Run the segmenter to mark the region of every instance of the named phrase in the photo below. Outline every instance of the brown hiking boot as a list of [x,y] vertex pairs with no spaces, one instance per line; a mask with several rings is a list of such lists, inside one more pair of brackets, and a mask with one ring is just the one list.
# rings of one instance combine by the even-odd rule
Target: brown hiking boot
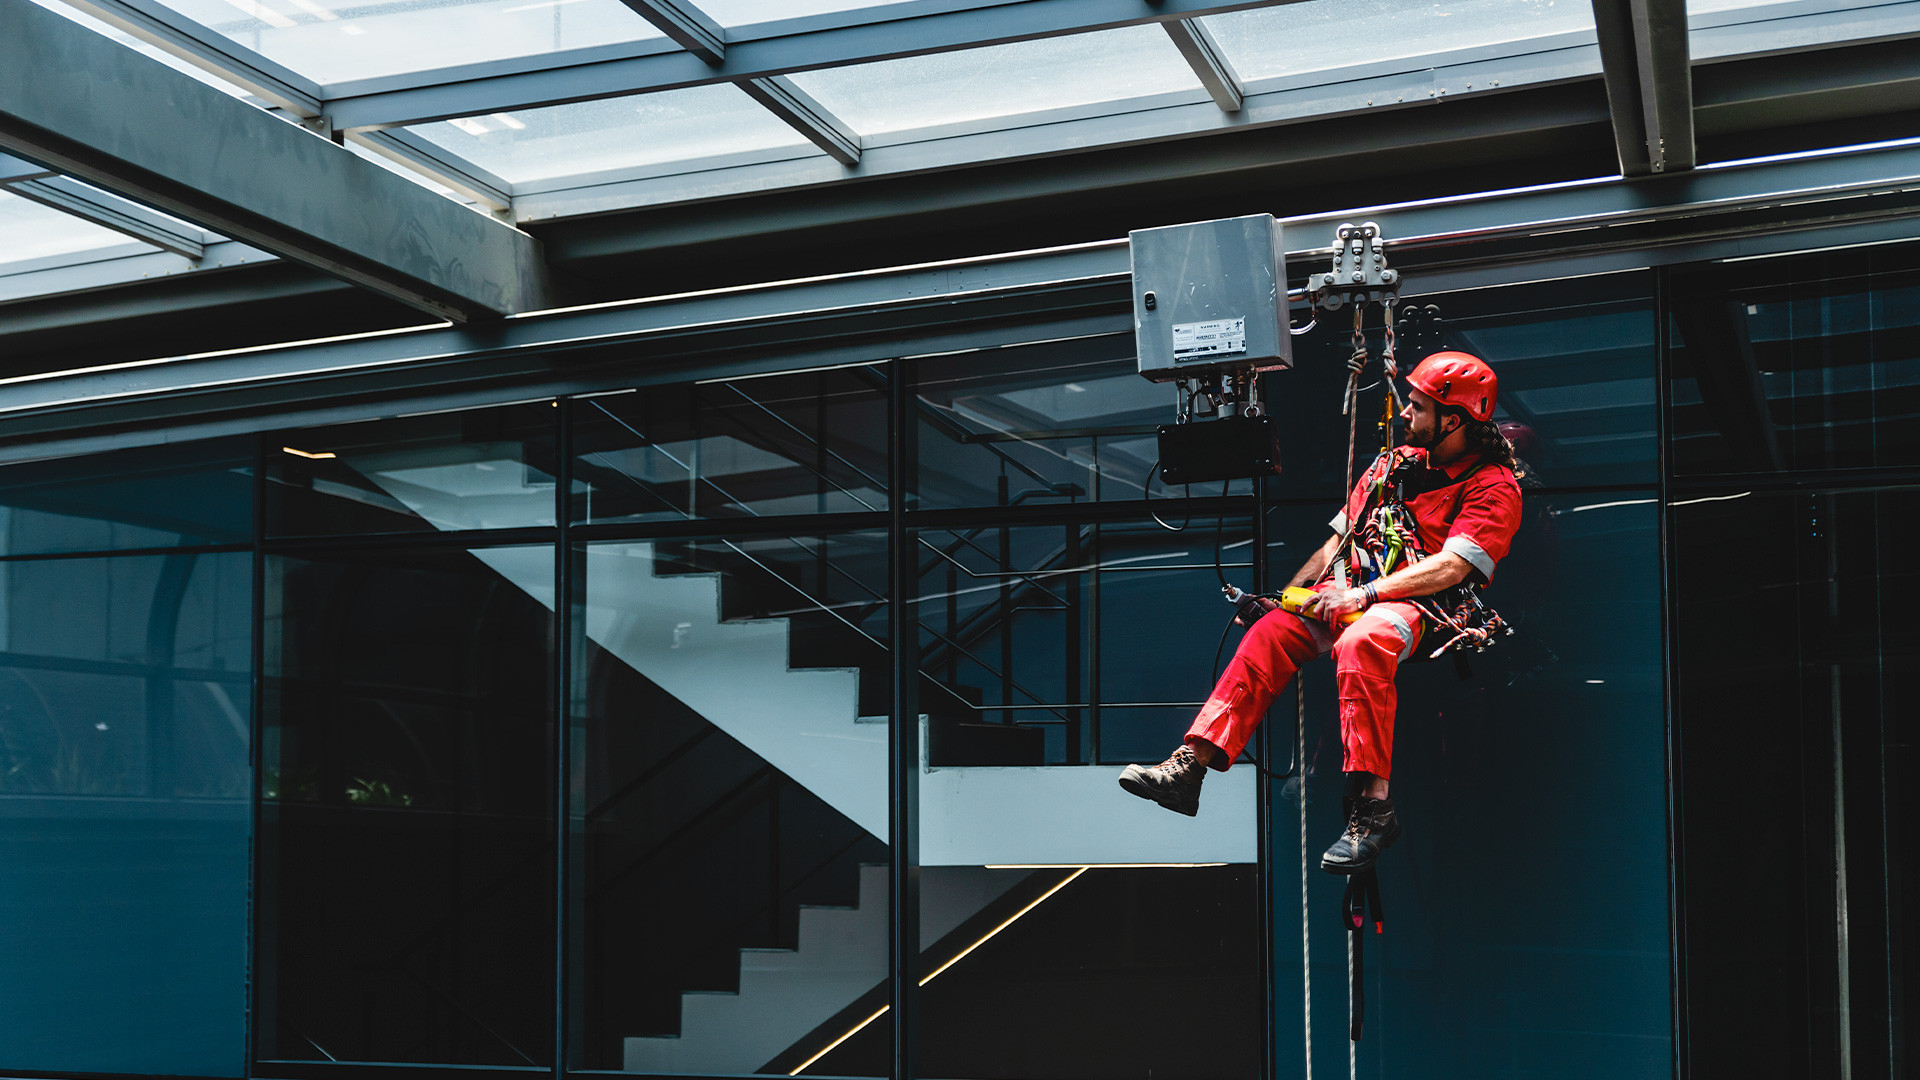
[[1206,769],[1199,761],[1190,746],[1183,744],[1164,762],[1156,766],[1127,765],[1119,778],[1120,787],[1135,795],[1153,801],[1166,808],[1187,816],[1196,816],[1201,788]]

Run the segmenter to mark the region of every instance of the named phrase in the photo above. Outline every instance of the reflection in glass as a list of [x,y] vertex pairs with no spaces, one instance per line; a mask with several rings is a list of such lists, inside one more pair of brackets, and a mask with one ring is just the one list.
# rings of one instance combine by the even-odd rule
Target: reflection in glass
[[753,154],[758,159],[820,155],[815,146],[732,84],[719,84],[469,117],[421,125],[408,129],[515,184],[529,184],[560,177],[587,183],[593,174],[734,156],[732,160],[707,164],[739,164],[738,155]]
[[1838,279],[1820,257],[1764,261],[1676,276],[1673,318],[1674,469],[1679,474],[1771,472],[1778,470],[1910,466],[1920,459],[1920,275],[1901,261],[1912,258],[1897,251],[1885,255],[1887,270]]
[[[1686,853],[1684,940],[1695,1001],[1711,985],[1711,1007],[1690,1009],[1688,1040],[1694,1061],[1851,1061],[1855,1075],[1901,1075],[1903,1028],[1912,1029],[1899,1007],[1916,967],[1914,936],[1903,929],[1913,908],[1913,690],[1920,667],[1920,642],[1909,613],[1920,593],[1907,535],[1920,512],[1920,493],[1900,489],[1768,492],[1733,489],[1674,501],[1670,516],[1675,598],[1677,772],[1685,778],[1678,847]],[[1738,830],[1715,829],[1715,807],[1741,806]]]
[[[1528,50],[1530,40],[1594,29],[1594,17],[1590,6],[1549,0],[1459,0],[1410,6],[1388,0],[1307,0],[1299,3],[1207,16],[1200,21],[1212,32],[1238,76],[1247,83],[1363,65],[1375,70],[1383,62],[1428,57],[1432,54],[1505,45],[1514,53]],[[1560,40],[1548,45],[1557,48],[1577,43]]]
[[319,83],[332,83],[521,57],[533,57],[569,49],[641,41],[663,35],[615,0],[403,0],[397,3],[374,0],[164,0],[169,8]]
[[[928,768],[921,778],[922,1055],[925,1075],[949,1077],[1200,1077],[1259,1073],[1261,1005],[1254,768],[1240,768],[1209,785],[1198,820],[1167,813],[1118,789],[1114,764],[1148,746],[1164,757],[1205,695],[1214,647],[1232,610],[1217,600],[1221,575],[1251,585],[1249,521],[1195,518],[1181,534],[1136,522],[930,529],[916,533],[922,710]],[[834,1051],[822,1071],[878,1064],[876,1043],[863,1032]],[[1181,1032],[1209,1031],[1200,1054]]]
[[9,1068],[66,1073],[150,1073],[238,1077],[244,1073],[247,955],[251,633],[251,558],[243,554],[176,554],[0,563],[0,867],[0,947],[9,977],[0,993],[0,1038]]
[[918,534],[922,686],[919,706],[929,718],[931,763],[936,767],[1125,763],[1157,752],[1156,760],[1175,744],[1212,683],[1210,665],[1232,609],[1219,601],[1221,577],[1252,587],[1250,521],[1195,517],[1180,534],[1151,523],[1068,522],[1060,526],[932,528]]
[[269,559],[263,729],[255,1038],[260,1058],[535,1066],[552,1061],[553,935],[551,548],[537,547],[468,551],[367,552]]
[[0,555],[27,555],[156,548],[249,542],[252,532],[252,452],[246,442],[215,442],[151,447],[78,458],[10,465],[0,470]]
[[1185,93],[1200,101],[1208,100],[1198,80],[1165,33],[1153,24],[792,74],[793,81],[864,137],[1094,106],[1105,112],[1140,106],[1142,98]]
[[786,1073],[834,1038],[849,1013],[886,1001],[888,968],[887,545],[883,534],[605,545],[583,549],[584,603],[576,609],[573,805],[576,1058],[584,1068],[675,1074],[750,1073],[777,1061]]
[[[1130,340],[1101,338],[1078,341],[1046,350],[1002,349],[914,361],[918,422],[918,488],[922,506],[1022,506],[1093,500],[1130,500],[1144,497],[1158,458],[1157,427],[1173,419],[1176,394],[1171,387],[1152,383],[1138,375]],[[1154,479],[1150,497],[1170,499],[1183,493]],[[1184,490],[1191,494],[1219,495],[1223,486],[1214,484]],[[1236,482],[1230,490],[1243,495],[1251,489],[1247,482]]]
[[266,528],[270,536],[446,531],[554,525],[557,411],[548,401],[272,434],[267,439]]
[[884,377],[875,368],[863,366],[772,377],[644,389],[633,393],[588,398],[579,403],[575,435],[576,519],[590,523],[876,511],[886,509],[886,407]]

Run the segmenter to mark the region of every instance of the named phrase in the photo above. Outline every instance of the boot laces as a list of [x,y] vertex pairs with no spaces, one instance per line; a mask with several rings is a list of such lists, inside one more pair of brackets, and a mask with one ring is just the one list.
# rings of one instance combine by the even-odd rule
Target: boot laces
[[1191,747],[1183,744],[1174,751],[1165,762],[1156,767],[1157,771],[1162,771],[1172,780],[1182,780],[1189,776],[1197,767],[1197,759]]
[[1346,829],[1343,838],[1357,843],[1371,834],[1374,821],[1373,815],[1357,801],[1350,812]]

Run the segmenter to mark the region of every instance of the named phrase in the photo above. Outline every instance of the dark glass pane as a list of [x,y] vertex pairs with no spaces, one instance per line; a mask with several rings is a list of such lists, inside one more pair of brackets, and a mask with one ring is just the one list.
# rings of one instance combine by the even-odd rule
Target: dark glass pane
[[440,531],[553,525],[555,521],[555,432],[558,414],[551,401],[522,404],[276,433],[265,437],[267,445],[266,519],[269,536],[291,536]]
[[[1470,677],[1463,680],[1452,662],[1407,661],[1400,669],[1390,792],[1406,833],[1378,862],[1386,932],[1364,932],[1366,1023],[1357,1051],[1359,1075],[1665,1077],[1671,1070],[1665,769],[1657,516],[1654,492],[1645,490],[1595,496],[1531,495],[1521,532],[1485,596],[1517,630],[1469,659]],[[1302,933],[1310,939],[1314,1072],[1342,1076],[1347,1070],[1347,942],[1334,917],[1345,881],[1318,869],[1321,854],[1341,832],[1342,758],[1331,661],[1306,665],[1306,830],[1302,841],[1297,783],[1287,782],[1274,807],[1274,936],[1279,1075],[1299,1075],[1303,1058]],[[1269,719],[1276,760],[1291,757],[1296,696],[1283,690]]]
[[[1176,388],[1149,382],[1138,374],[1131,338],[1108,337],[934,357],[913,362],[918,418],[918,495],[926,507],[1041,505],[1089,500],[1140,499],[1158,458],[1156,428],[1174,419]],[[1181,494],[1180,488],[1171,492],[1155,478],[1153,497]],[[1194,494],[1220,494],[1222,484],[1213,482]]]
[[552,597],[550,547],[276,557],[268,563],[266,650],[256,1036],[261,1058],[541,1066],[553,1059],[552,613],[536,596]]
[[127,1072],[236,1077],[243,1074],[247,967],[251,560],[246,554],[180,554],[0,563],[0,867],[0,952],[8,975],[0,995],[0,1066],[71,1074]]
[[642,389],[632,393],[584,398],[577,407],[575,515],[585,522],[651,521],[882,510],[886,508],[886,379],[878,367],[861,366],[778,376]]
[[1672,387],[1675,472],[1681,474],[1910,466],[1920,463],[1920,277],[1912,250],[1866,249],[1698,268],[1674,275]]
[[252,529],[252,449],[247,441],[230,441],[149,447],[72,459],[28,463],[0,468],[0,556],[119,550],[248,542]]
[[936,767],[1127,762],[1172,748],[1213,681],[1208,670],[1233,609],[1221,599],[1220,582],[1225,579],[1252,588],[1250,522],[1243,518],[1182,517],[1174,502],[1166,509],[1179,533],[1149,522],[1093,523],[1074,519],[1057,526],[979,526],[924,530],[917,535],[920,574],[921,710],[930,717],[931,761]]
[[[922,870],[923,964],[937,975],[922,990],[924,1075],[1008,1080],[1051,1077],[1202,1078],[1259,1076],[1262,1035],[1256,866],[1244,864],[1177,868],[1098,866],[1087,868],[996,869],[976,866],[931,866]],[[1102,771],[1114,799],[1129,799]],[[858,1037],[848,1043],[849,1058],[859,1053]]]
[[[1157,428],[1176,417],[1178,390],[1139,377],[1131,337],[1114,336],[962,354],[914,361],[920,419],[918,479],[922,504],[933,507],[1022,505],[1248,491],[1244,480],[1169,489],[1157,476],[1146,486],[1159,458]],[[1651,484],[1656,472],[1654,329],[1648,277],[1639,274],[1419,297],[1397,309],[1396,356],[1402,378],[1424,355],[1443,348],[1467,350],[1488,359],[1501,381],[1495,417],[1519,443],[1521,452],[1547,485]],[[1339,500],[1347,473],[1348,419],[1340,411],[1352,350],[1351,315],[1325,312],[1318,327],[1294,340],[1294,368],[1263,376],[1265,408],[1278,420],[1281,472],[1267,487],[1273,498]],[[1360,388],[1356,472],[1380,446],[1382,314],[1372,307],[1365,315],[1371,356]]]
[[[1115,786],[1112,762],[1174,747],[1210,682],[1206,670],[1232,608],[1219,600],[1221,576],[1251,586],[1249,521],[1194,517],[1177,533],[1150,522],[1061,521],[1060,525],[929,529],[917,532],[920,708],[926,717],[930,771],[921,777],[921,970],[934,975],[924,991],[923,1054],[926,1075],[981,1077],[1250,1075],[1260,1072],[1254,769],[1243,769],[1211,788],[1199,825],[1132,798]],[[863,1032],[834,1053],[840,1062],[880,1068],[879,1049]],[[1206,927],[1181,954],[1177,991],[1169,991],[1163,949],[1198,925]],[[1179,1039],[1145,1040],[1144,1032],[1178,1032],[1208,1026],[1208,1051],[1196,1058]],[[1114,866],[1197,862],[1214,865],[1174,870]]]
[[[582,1068],[680,1074],[791,1071],[888,998],[888,669],[885,535],[865,533],[827,537],[592,545],[577,558],[585,581],[576,615],[573,909],[575,1060]],[[847,1076],[854,1068],[837,1059],[820,1070]]]
[[1914,679],[1920,676],[1920,641],[1905,614],[1920,597],[1920,585],[1902,539],[1920,511],[1920,493],[1893,492],[1707,495],[1675,502],[1672,513],[1678,620],[1675,628],[1682,818],[1690,1053],[1696,1076],[1723,1061],[1765,1063],[1758,1076],[1818,1075],[1847,1059],[1856,1075],[1899,1076],[1912,1021],[1900,1011],[1914,961],[1907,902],[1912,898],[1911,755]]

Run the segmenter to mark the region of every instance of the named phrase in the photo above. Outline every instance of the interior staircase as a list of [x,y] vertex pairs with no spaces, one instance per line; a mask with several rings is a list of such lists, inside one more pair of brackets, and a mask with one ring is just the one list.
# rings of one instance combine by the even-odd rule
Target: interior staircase
[[[721,573],[664,571],[654,542],[595,543],[586,554],[586,636],[879,840],[889,841],[888,720],[863,714],[856,666],[794,666],[795,618],[724,619]],[[1020,879],[1021,871],[989,870],[991,866],[1255,862],[1254,770],[1212,775],[1199,818],[1180,817],[1118,791],[1112,766],[933,767],[926,751],[932,740],[922,715],[919,860],[925,875],[945,875],[946,887],[928,890],[922,916],[928,942],[973,916]],[[679,1036],[637,1036],[623,1040],[626,1069],[671,1073],[750,1072],[869,992],[886,976],[888,910],[884,867],[861,869],[857,906],[802,908],[797,949],[742,949],[738,992],[685,994]],[[529,484],[517,461],[480,461],[421,469],[369,459],[351,463],[397,501],[441,530],[468,530],[539,519],[538,506],[552,507],[551,485]],[[473,549],[473,557],[550,609],[555,607],[553,550],[540,546]],[[798,655],[817,665],[821,650],[803,646]]]

